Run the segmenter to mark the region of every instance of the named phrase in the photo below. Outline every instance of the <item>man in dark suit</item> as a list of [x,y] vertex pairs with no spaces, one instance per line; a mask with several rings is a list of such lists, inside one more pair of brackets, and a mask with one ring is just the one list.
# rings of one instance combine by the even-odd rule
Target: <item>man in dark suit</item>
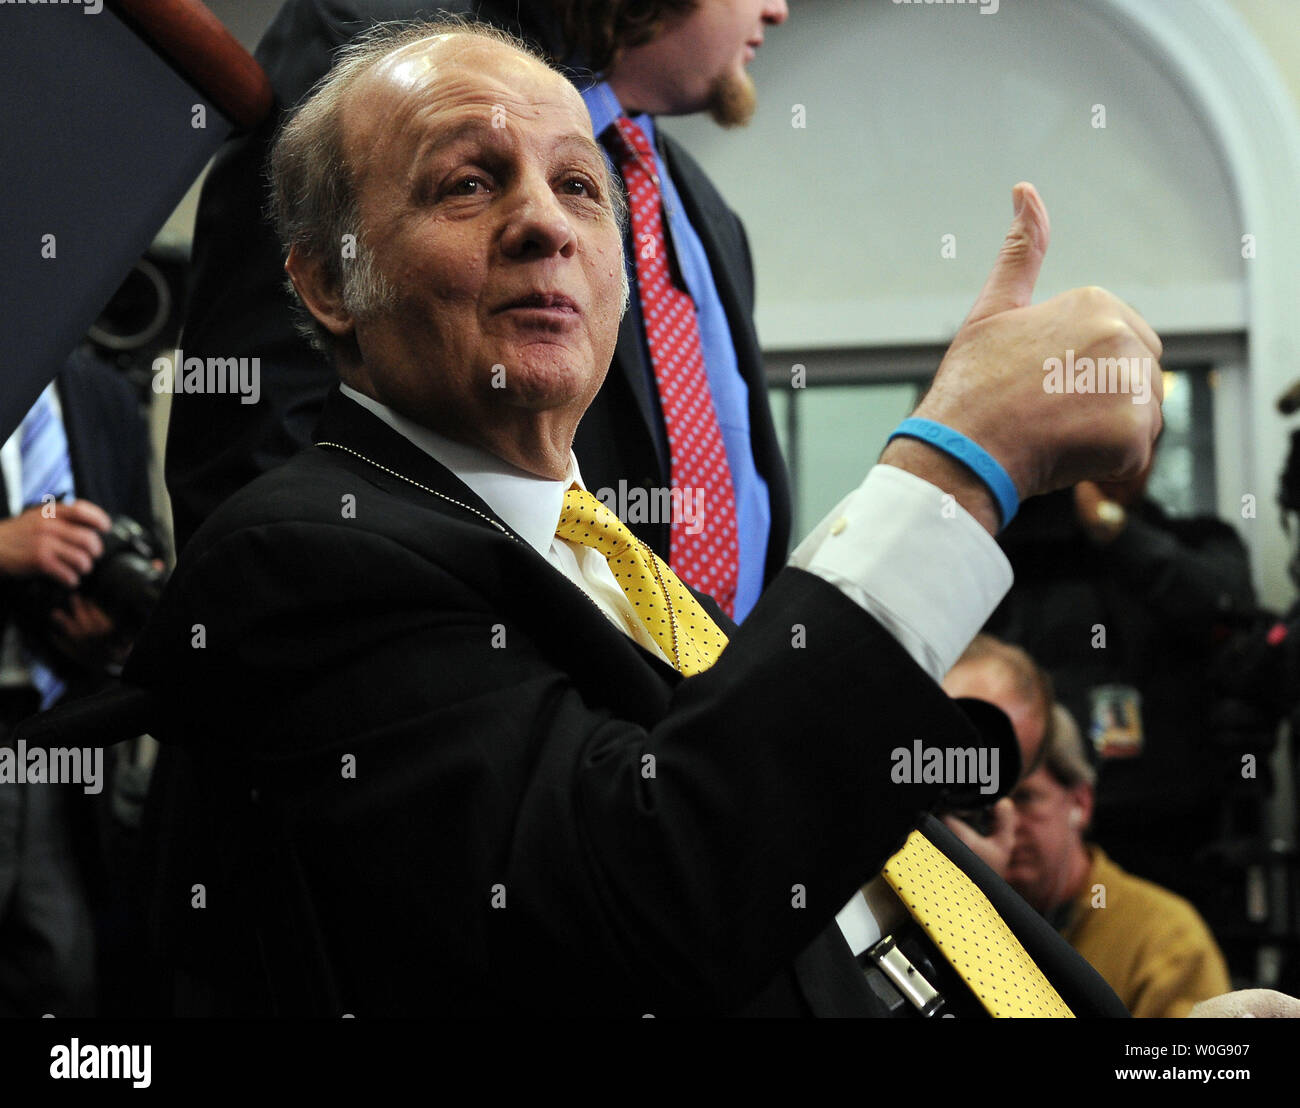
[[[296,290],[327,336],[340,374],[313,446],[231,498],[188,544],[155,619],[137,644],[126,677],[153,693],[169,760],[156,798],[163,851],[157,911],[186,1011],[504,1014],[691,1012],[876,1013],[884,1011],[853,959],[889,927],[889,906],[856,902],[857,890],[919,823],[923,832],[1011,922],[1015,935],[1080,1015],[1116,1012],[1114,997],[924,810],[970,788],[955,778],[898,773],[898,742],[916,736],[943,748],[992,749],[936,684],[1010,582],[992,534],[1013,502],[939,448],[909,438],[893,441],[863,484],[797,550],[740,630],[685,588],[582,488],[573,431],[600,386],[627,293],[617,213],[583,100],[553,69],[482,32],[375,39],[345,59],[284,132],[273,160],[279,221]],[[1160,416],[1125,396],[1044,394],[1037,371],[1048,351],[1103,349],[1144,360],[1149,374],[1160,343],[1142,320],[1101,289],[1027,304],[1047,243],[1046,213],[1031,186],[1018,186],[1017,214],[1000,260],[917,415],[972,433],[1026,496],[1076,476],[1143,465]],[[321,184],[358,165],[357,194],[341,207]],[[357,228],[357,257],[339,265],[340,220]]]
[[[665,195],[666,231],[678,285],[693,297],[704,359],[730,477],[715,473],[699,483],[707,500],[734,495],[738,548],[713,557],[734,567],[738,579],[727,607],[740,619],[785,561],[791,534],[788,479],[772,420],[753,314],[754,277],[744,228],[694,160],[672,139],[654,129],[651,115],[711,111],[728,125],[744,122],[753,97],[743,66],[761,41],[765,26],[785,19],[785,0],[698,5],[691,0],[460,0],[431,4],[407,0],[291,0],[281,10],[256,50],[283,110],[294,106],[328,69],[335,50],[375,21],[408,18],[435,8],[461,12],[521,34],[572,69],[600,131],[621,111],[638,120],[653,139]],[[182,341],[187,355],[260,358],[262,402],[248,406],[232,395],[180,394],[173,399],[166,464],[179,548],[220,501],[306,444],[334,376],[328,360],[295,329],[295,305],[283,286],[282,254],[265,218],[265,157],[282,116],[275,112],[255,133],[234,136],[218,155],[205,182],[195,232],[191,296]],[[577,445],[591,488],[644,497],[679,484],[661,400],[643,321],[640,289],[634,287],[632,309],[623,319],[608,378],[581,425]],[[670,523],[663,513],[632,510],[624,521],[662,556],[670,559]],[[624,251],[634,258],[629,226]],[[686,573],[681,555],[669,560]]]
[[[23,521],[20,536],[16,509],[26,506],[6,500],[2,517],[13,539],[0,540],[0,572],[8,581],[36,572],[74,588],[102,549],[96,534],[107,529],[112,515],[125,515],[150,528],[153,517],[149,484],[149,436],[140,401],[125,379],[86,344],[69,355],[55,382],[59,406],[54,417],[61,422],[66,440],[68,472],[78,503],[59,503],[42,516],[38,500],[31,520]],[[65,485],[47,490],[51,497],[70,492]],[[9,619],[7,596],[0,618]],[[47,540],[37,534],[46,530],[54,537]]]
[[[152,521],[149,484],[149,437],[138,396],[121,375],[87,344],[70,355],[56,379],[0,453],[5,499],[0,526],[0,740],[26,715],[96,689],[121,662],[128,646],[111,617],[83,593],[71,591],[66,606],[46,611],[36,602],[22,603],[36,581],[47,581],[75,590],[103,551],[101,536],[115,515],[128,515],[148,529]],[[121,936],[114,930],[100,933],[109,946],[96,953],[92,910],[101,922],[121,910],[121,890],[113,887],[109,872],[120,862],[108,816],[112,774],[103,765],[92,794],[81,785],[24,783],[0,778],[0,1015],[95,1015],[95,974],[116,973]]]

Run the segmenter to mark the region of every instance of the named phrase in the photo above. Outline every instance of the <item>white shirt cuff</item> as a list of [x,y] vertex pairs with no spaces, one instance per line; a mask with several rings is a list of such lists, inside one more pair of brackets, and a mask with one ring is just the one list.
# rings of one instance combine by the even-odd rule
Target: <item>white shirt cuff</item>
[[841,590],[882,624],[935,681],[941,680],[992,613],[1014,581],[1009,563],[993,537],[948,494],[915,475],[892,466],[878,464],[871,469],[862,485],[845,497],[793,552],[789,564],[818,575]]

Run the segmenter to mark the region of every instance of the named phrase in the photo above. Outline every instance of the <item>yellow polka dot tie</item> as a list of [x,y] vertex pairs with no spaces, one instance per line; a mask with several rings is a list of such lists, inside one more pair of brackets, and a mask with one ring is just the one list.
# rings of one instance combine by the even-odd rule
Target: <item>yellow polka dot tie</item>
[[1069,1008],[974,881],[918,831],[911,832],[903,848],[889,859],[881,873],[916,921],[993,1017],[1073,1017]]
[[[985,896],[967,875],[917,831],[912,832],[903,848],[889,859],[882,873],[919,925],[993,1016],[1070,1016],[1074,1015]],[[632,534],[622,521],[591,493],[574,488],[567,491],[556,534],[561,539],[599,551],[605,557],[621,589],[666,656],[687,676],[702,672],[715,662],[727,644],[727,638],[668,566]]]
[[613,512],[588,491],[572,488],[565,493],[563,509],[556,532],[560,539],[597,550],[605,557],[621,589],[661,649],[682,674],[689,676],[711,667],[728,643],[726,636],[667,565],[631,532]]

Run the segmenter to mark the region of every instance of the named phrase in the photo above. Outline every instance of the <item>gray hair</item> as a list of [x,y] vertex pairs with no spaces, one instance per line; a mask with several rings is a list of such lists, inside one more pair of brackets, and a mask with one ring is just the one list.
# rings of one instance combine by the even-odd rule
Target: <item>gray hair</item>
[[[271,184],[270,213],[285,252],[295,247],[301,254],[319,260],[328,279],[339,289],[344,307],[356,318],[366,318],[384,311],[396,301],[396,291],[378,270],[363,236],[353,170],[347,161],[342,122],[344,101],[358,80],[389,55],[416,42],[447,34],[469,35],[507,46],[549,67],[549,62],[522,39],[498,28],[461,17],[445,16],[435,21],[389,22],[374,25],[338,50],[333,66],[283,124],[273,144],[268,167]],[[291,282],[287,285],[301,311],[297,328],[326,356],[333,354],[337,339],[306,309]],[[621,233],[626,227],[626,202],[621,186],[607,168],[606,186]],[[629,295],[626,263],[623,272],[623,305],[626,310]],[[349,244],[355,251],[344,255]]]
[[1064,706],[1057,702],[1052,706],[1053,724],[1044,743],[1043,766],[1061,787],[1070,788],[1079,784],[1096,785],[1096,771],[1087,756],[1079,727],[1073,716]]

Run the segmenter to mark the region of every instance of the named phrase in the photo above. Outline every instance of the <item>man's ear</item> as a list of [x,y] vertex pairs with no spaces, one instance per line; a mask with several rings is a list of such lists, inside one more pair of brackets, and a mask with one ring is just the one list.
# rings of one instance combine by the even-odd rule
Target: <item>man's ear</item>
[[1081,782],[1070,788],[1070,800],[1080,813],[1080,817],[1078,829],[1081,834],[1089,828],[1093,813],[1095,796],[1093,788],[1085,782]]
[[284,267],[303,303],[315,318],[337,338],[343,338],[354,332],[355,320],[344,306],[340,286],[329,277],[321,258],[301,252],[296,245],[290,248]]

